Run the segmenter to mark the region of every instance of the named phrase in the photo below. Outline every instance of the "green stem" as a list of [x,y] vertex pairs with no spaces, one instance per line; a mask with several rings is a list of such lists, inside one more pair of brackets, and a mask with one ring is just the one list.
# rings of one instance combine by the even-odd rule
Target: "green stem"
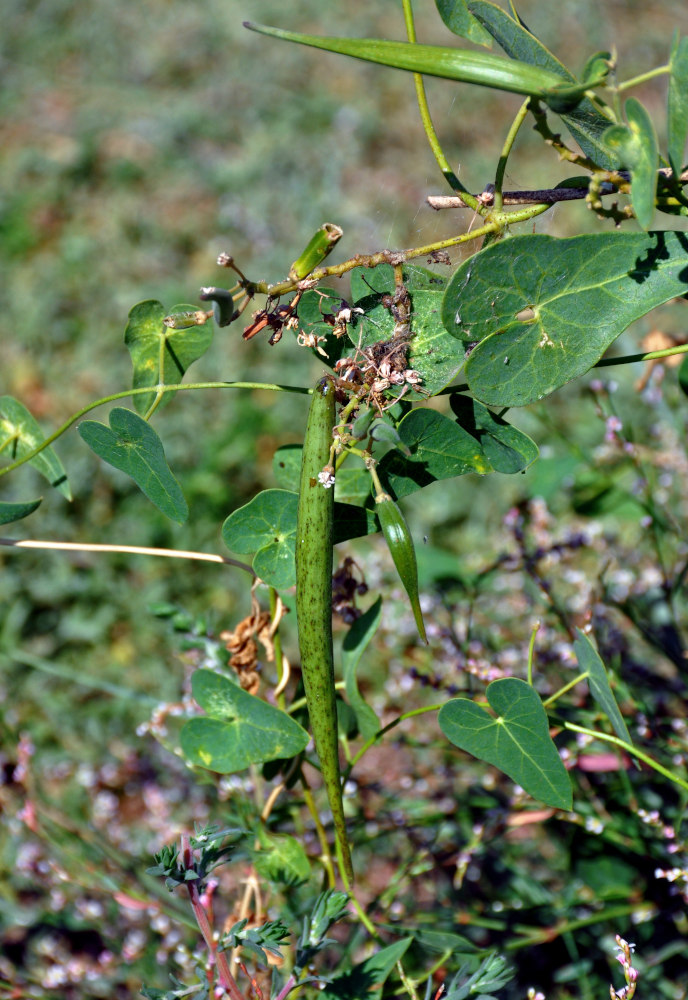
[[531,636],[529,644],[527,670],[527,677],[528,683],[532,688],[533,684],[533,665],[535,642],[538,631],[540,627],[540,623],[538,620],[532,627]]
[[625,364],[648,361],[688,353],[688,343],[656,351],[626,356],[602,359],[595,364],[596,368],[620,364]]
[[[383,250],[369,255],[359,254],[340,264],[316,269],[308,277],[308,287],[315,282],[331,277],[339,277],[357,267],[373,268],[382,264],[398,265],[412,259],[463,244],[472,240],[481,239],[489,234],[502,231],[506,226],[527,221],[550,209],[552,204],[528,204],[514,213],[491,213],[491,221],[476,230],[420,247],[398,250]],[[291,279],[272,284],[265,281],[253,283],[254,294],[263,294],[275,297],[285,295],[297,289],[298,283]]]
[[667,64],[646,72],[617,85],[615,89],[617,92],[621,92],[643,83],[658,76],[670,73],[671,69],[670,65]]
[[530,109],[530,98],[527,98],[522,104],[509,129],[500,155],[495,176],[495,188],[493,206],[494,213],[501,213],[503,205],[503,182],[508,158],[511,152],[516,136]]
[[546,708],[557,701],[561,697],[570,690],[583,681],[590,675],[587,671],[580,674],[566,684],[551,695],[550,697],[543,701],[543,706]]
[[[43,450],[49,446],[71,427],[78,420],[97,407],[122,399],[144,394],[150,394],[156,387],[131,389],[106,396],[91,403],[81,409],[68,418],[66,422],[31,451],[13,463],[0,469],[0,477],[12,471],[16,468],[30,461]],[[312,392],[312,388],[267,383],[251,382],[207,382],[205,383],[190,383],[157,387],[161,394],[168,392],[179,392],[206,389],[221,389],[236,388],[260,389],[307,394]]]
[[[547,944],[563,934],[588,926],[605,921],[612,921],[637,911],[637,904],[622,905],[572,921],[530,932],[525,936],[517,940],[513,940],[504,945],[505,950],[513,951],[542,944]],[[519,929],[515,926],[514,931]]]
[[568,722],[564,722],[565,729],[587,735],[599,740],[613,744],[625,750],[629,755],[637,758],[678,786],[688,791],[688,782],[678,777],[669,770],[638,749],[617,737],[575,725]]
[[[452,190],[461,193],[462,199],[475,211],[484,214],[478,201],[461,183],[452,169],[440,144],[430,113],[422,74],[413,74],[420,117],[430,148],[441,171]],[[408,40],[412,43],[416,42],[416,35],[411,0],[402,0],[405,23]]]

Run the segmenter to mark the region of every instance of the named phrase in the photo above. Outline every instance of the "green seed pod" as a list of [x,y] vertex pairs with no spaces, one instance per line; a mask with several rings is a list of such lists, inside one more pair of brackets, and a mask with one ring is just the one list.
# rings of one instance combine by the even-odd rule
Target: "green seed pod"
[[375,497],[376,510],[384,536],[398,573],[410,600],[415,621],[421,640],[428,642],[419,601],[418,572],[414,544],[402,512],[388,494],[382,493]]
[[295,560],[296,566],[296,609],[302,673],[311,726],[345,872],[349,881],[353,882],[353,871],[344,816],[339,763],[332,632],[332,595],[334,488],[331,484],[326,486],[319,477],[329,460],[335,416],[335,388],[331,379],[323,378],[313,392],[304,442],[298,506]]
[[318,229],[302,253],[291,266],[289,272],[289,278],[293,280],[300,280],[306,277],[321,263],[332,250],[343,234],[343,230],[337,225],[330,223],[326,223]]

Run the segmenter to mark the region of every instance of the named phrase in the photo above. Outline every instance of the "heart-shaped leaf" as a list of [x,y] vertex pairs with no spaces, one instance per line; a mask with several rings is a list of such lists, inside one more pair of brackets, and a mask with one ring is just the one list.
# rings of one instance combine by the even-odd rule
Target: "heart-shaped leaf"
[[[294,561],[298,494],[287,490],[274,489],[261,492],[245,505],[230,514],[223,524],[222,537],[227,548],[234,552],[244,554],[254,552],[253,569],[263,581],[278,590],[290,589],[296,582]],[[380,529],[372,512],[353,505],[336,502],[335,507],[334,544],[375,532]]]
[[468,472],[486,473],[492,470],[476,438],[450,419],[434,410],[419,408],[410,411],[398,425],[399,436],[412,455],[409,459],[396,450],[385,455],[379,464],[378,471],[386,490],[398,498],[408,495],[437,480],[458,476]]
[[[421,384],[422,392],[405,392],[405,398],[420,399],[438,392],[452,381],[463,363],[463,357],[443,327],[441,309],[447,278],[415,265],[406,265],[403,269],[404,285],[410,296],[412,306],[410,329],[413,335],[409,343],[408,367],[419,372],[423,380]],[[394,269],[388,265],[381,265],[373,270],[361,268],[352,271],[351,288],[356,307],[364,309],[364,314],[354,314],[349,327],[349,338],[354,346],[365,348],[392,337],[395,330],[395,319],[382,302],[384,296],[393,295],[395,288]],[[389,394],[399,393],[402,389],[394,389]]]
[[[38,423],[28,409],[21,402],[10,396],[1,396],[0,401],[0,452],[13,462],[31,452],[44,441],[45,437]],[[28,461],[47,481],[58,490],[70,501],[71,493],[64,468],[52,447],[48,446]]]
[[292,757],[304,750],[309,740],[309,734],[285,712],[244,691],[241,687],[213,671],[201,669],[194,672],[192,679],[192,696],[206,712],[208,717],[192,718],[182,727],[180,740],[183,753],[190,762],[222,774],[240,771],[252,764]]
[[96,421],[83,421],[78,428],[79,434],[88,446],[101,458],[109,464],[129,475],[153,504],[166,516],[182,524],[188,516],[188,508],[180,486],[167,464],[161,440],[150,424],[130,410],[118,407],[112,410],[109,417],[110,427]]
[[[161,384],[170,385],[179,384],[190,365],[205,353],[211,343],[213,332],[211,323],[178,328],[169,328],[162,322],[166,314],[161,302],[147,299],[131,308],[124,339],[131,356],[133,368],[133,388],[137,389]],[[143,393],[133,397],[137,412],[146,413],[155,400],[155,393]],[[173,307],[170,314],[194,312],[196,307],[182,304]],[[160,405],[166,404],[171,394],[167,393],[162,399]]]
[[35,511],[42,501],[42,497],[37,500],[26,502],[0,502],[0,525],[6,524],[20,520],[28,516]]
[[477,343],[466,362],[465,373],[472,392],[487,405],[520,406],[542,398],[590,369],[631,322],[671,298],[688,291],[688,235],[682,232],[660,231],[648,233],[603,233],[558,239],[544,235],[518,236],[492,245],[460,265],[449,283],[443,303],[443,317],[447,330],[458,339]]
[[490,683],[486,690],[487,702],[497,715],[492,716],[484,708],[465,698],[452,699],[443,706],[438,717],[440,728],[454,745],[478,758],[499,768],[534,798],[554,808],[571,809],[572,793],[570,779],[550,735],[546,712],[536,691],[524,681],[517,678],[503,678]]
[[590,640],[580,629],[576,629],[577,638],[573,646],[580,668],[588,673],[588,684],[592,695],[609,719],[618,737],[632,746],[632,739],[613,695],[605,667],[597,651]]

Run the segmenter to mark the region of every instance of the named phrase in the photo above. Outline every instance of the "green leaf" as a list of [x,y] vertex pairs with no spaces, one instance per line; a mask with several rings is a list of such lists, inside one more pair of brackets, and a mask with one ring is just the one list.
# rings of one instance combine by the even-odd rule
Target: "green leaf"
[[588,683],[592,696],[608,717],[617,736],[625,742],[632,746],[632,740],[612,692],[605,667],[597,651],[590,640],[578,627],[576,630],[577,638],[573,646],[580,668],[588,673]]
[[42,502],[42,497],[34,501],[24,502],[0,502],[0,525],[6,524],[20,520],[28,516],[35,511]]
[[164,515],[181,524],[188,518],[188,508],[180,486],[167,464],[161,440],[150,424],[130,410],[118,406],[110,412],[109,419],[110,427],[96,421],[84,420],[78,427],[78,432],[88,446],[107,463],[129,475],[148,498]]
[[466,4],[466,0],[435,0],[436,6],[442,20],[448,29],[457,35],[475,43],[491,48],[492,40],[490,34],[482,27],[480,23],[469,11]]
[[253,563],[254,571],[264,582],[278,590],[287,589],[295,585],[295,573],[294,560],[298,493],[281,490],[265,490],[255,496],[251,501],[228,516],[222,527],[222,537],[225,544],[231,551],[244,554],[256,553]]
[[[133,367],[133,388],[137,389],[151,386],[179,384],[190,365],[204,354],[212,341],[212,325],[209,321],[202,325],[179,329],[167,328],[163,322],[166,313],[161,303],[154,300],[147,300],[137,304],[131,309],[124,339],[131,356]],[[135,409],[144,415],[156,399],[154,392],[133,396]],[[181,304],[173,307],[170,313],[194,311],[196,307]],[[166,404],[171,394],[167,393],[162,399],[160,405]]]
[[490,246],[461,265],[450,280],[443,304],[443,317],[447,330],[455,337],[477,344],[470,354],[464,371],[472,392],[487,405],[521,406],[544,397],[591,368],[630,323],[672,297],[684,295],[688,287],[688,236],[680,232],[663,231],[649,233],[605,233],[558,239],[543,235],[518,236]]
[[500,769],[534,798],[554,808],[571,809],[572,794],[569,776],[550,736],[546,712],[536,691],[524,681],[516,678],[504,678],[487,685],[486,694],[488,703],[495,713],[495,718],[479,705],[465,698],[452,699],[441,708],[438,719],[440,727],[449,740],[459,748]]
[[401,421],[398,426],[399,435],[411,453],[411,458],[406,458],[397,451],[388,452],[379,463],[378,472],[386,490],[398,499],[414,492],[438,480],[455,477],[468,472],[484,474],[492,470],[475,438],[452,420],[436,411],[424,408],[419,408],[410,411]]
[[[493,88],[520,94],[537,96],[547,101],[557,99],[556,89],[562,86],[561,76],[548,70],[512,59],[505,59],[491,53],[413,43],[374,39],[357,39],[306,35],[244,21],[244,26],[265,35],[314,47],[407,71]],[[582,98],[585,86],[567,88],[567,99],[576,102],[575,90]]]
[[[304,293],[298,305],[297,313],[299,328],[294,331],[296,336],[300,333],[306,336],[326,337],[325,341],[319,343],[320,352],[313,346],[310,351],[317,359],[331,368],[342,357],[349,346],[345,336],[337,337],[333,331],[334,324],[343,302],[341,294],[332,289],[320,286],[316,289],[310,289]],[[320,351],[325,351],[326,358],[321,355]]]
[[631,201],[639,225],[647,231],[654,216],[657,185],[658,143],[653,124],[649,114],[642,104],[635,98],[629,98],[625,105],[625,110],[628,126],[620,125],[612,125],[604,134],[603,138],[606,145],[617,157],[621,165],[631,170]]
[[269,834],[261,828],[258,834],[261,849],[253,854],[253,862],[257,872],[263,878],[277,884],[293,886],[309,880],[311,872],[311,866],[303,846],[297,839],[289,835]]
[[477,400],[465,395],[451,394],[450,405],[457,417],[458,424],[476,439],[484,456],[494,471],[506,474],[512,474],[523,471],[538,458],[539,450],[534,441],[526,434],[509,424]]
[[192,674],[192,692],[194,698],[207,714],[206,717],[191,718],[181,729],[181,748],[186,758],[192,763],[222,774],[240,771],[252,764],[293,757],[305,749],[309,739],[308,733],[285,712],[246,692],[240,687],[213,671],[201,669]]
[[355,714],[359,731],[364,740],[368,740],[380,730],[380,723],[373,709],[366,703],[358,688],[356,673],[361,656],[371,641],[381,622],[382,599],[378,597],[374,604],[359,618],[352,625],[343,640],[341,653],[342,671],[348,701]]
[[678,30],[674,35],[670,59],[670,69],[668,93],[668,158],[674,174],[678,177],[683,166],[688,126],[688,37],[679,38]]
[[281,447],[274,453],[272,465],[275,482],[280,489],[298,493],[302,458],[302,445],[293,444]]
[[370,996],[373,989],[380,990],[389,975],[403,956],[414,939],[410,937],[400,940],[382,949],[365,961],[356,965],[349,971],[334,977],[319,995],[324,1000],[360,1000]]
[[[41,444],[45,438],[37,421],[26,407],[21,402],[10,396],[0,396],[0,453],[9,457],[12,462],[22,458]],[[51,486],[56,489],[70,501],[72,497],[64,468],[52,446],[48,446],[27,462],[47,479]]]
[[[408,367],[419,372],[422,378],[422,392],[408,391],[404,399],[420,399],[438,392],[453,380],[464,361],[442,325],[441,308],[446,282],[445,277],[414,265],[408,265],[403,267],[403,280],[412,302],[411,329],[413,334],[408,351]],[[356,307],[363,308],[365,315],[354,315],[349,328],[349,338],[355,346],[365,348],[375,343],[388,340],[394,334],[395,322],[389,310],[382,305],[383,296],[393,294],[395,290],[394,269],[388,265],[381,265],[373,270],[361,268],[352,272],[351,289]],[[401,388],[389,389],[389,395],[399,394]]]
[[[480,22],[510,57],[547,70],[558,75],[565,81],[571,84],[576,82],[575,76],[520,22],[495,4],[484,0],[467,0],[468,9]],[[611,170],[619,166],[602,142],[602,135],[609,125],[609,120],[598,111],[589,99],[585,98],[574,108],[560,115],[562,120],[585,154],[601,168]]]
[[[241,554],[256,553],[252,564],[255,572],[264,582],[278,590],[290,589],[296,582],[294,561],[298,494],[287,490],[275,489],[260,492],[247,504],[233,512],[225,520],[222,530],[223,541],[229,550]],[[334,544],[375,532],[380,529],[373,513],[356,506],[336,502],[335,507]]]

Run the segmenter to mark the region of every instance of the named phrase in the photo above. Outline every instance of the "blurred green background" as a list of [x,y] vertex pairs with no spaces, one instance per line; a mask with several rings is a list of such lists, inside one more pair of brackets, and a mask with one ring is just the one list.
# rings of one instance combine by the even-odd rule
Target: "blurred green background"
[[[228,274],[214,265],[218,251],[230,251],[249,278],[280,279],[319,224],[335,222],[345,230],[333,262],[360,252],[428,243],[468,228],[470,213],[433,213],[424,198],[446,192],[419,123],[411,75],[263,38],[242,28],[245,19],[313,33],[404,38],[401,5],[391,0],[287,3],[267,0],[145,0],[135,3],[4,0],[0,43],[0,314],[2,321],[0,392],[21,398],[48,432],[94,398],[127,388],[131,375],[123,335],[129,309],[141,299],[195,303],[201,285],[222,284]],[[249,611],[245,580],[231,570],[136,557],[0,551],[0,694],[7,708],[3,732],[9,747],[19,731],[30,730],[42,766],[126,758],[136,724],[149,717],[152,700],[178,700],[182,673],[165,625],[145,610],[156,601],[181,605],[219,631]],[[225,516],[272,482],[271,463],[275,448],[301,439],[307,404],[303,397],[229,391],[179,395],[154,420],[192,512],[185,526],[174,526],[155,511],[126,477],[98,463],[72,430],[57,443],[76,497],[70,505],[27,468],[1,481],[0,500],[46,496],[36,516],[3,529],[3,535],[223,551],[219,531]],[[543,445],[543,459],[523,477],[465,478],[418,494],[405,505],[416,535],[476,566],[502,544],[501,519],[512,503],[542,494],[563,522],[578,505],[623,532],[630,545],[638,536],[639,507],[624,508],[599,478],[574,484],[575,472],[604,437],[604,425],[581,385],[575,385],[547,404],[509,416]],[[672,29],[688,30],[684,1],[570,0],[554,5],[523,0],[518,10],[528,25],[575,71],[593,51],[617,46],[621,80],[666,62]],[[502,139],[520,100],[513,96],[428,79],[430,105],[446,152],[464,184],[477,193],[492,179]],[[307,384],[321,368],[286,338],[273,349],[259,336],[245,345],[237,325],[216,332],[213,347],[189,373],[194,380],[245,379]],[[573,173],[526,127],[509,162],[507,188],[549,187]],[[639,367],[618,372],[617,408],[632,414],[641,440],[663,419],[679,442],[685,435],[684,421],[661,399],[642,404],[633,387]],[[560,236],[604,227],[579,204],[537,218],[534,230]],[[642,336],[654,326],[681,335],[686,323],[680,307],[668,306],[635,325],[619,342],[620,353],[635,351]],[[465,45],[448,34],[430,0],[415,5],[419,41]],[[663,139],[666,82],[660,78],[638,89]]]
[[[8,0],[3,7],[0,149],[0,314],[4,323],[0,391],[21,398],[48,431],[93,399],[130,384],[129,359],[122,340],[129,310],[136,301],[196,302],[199,286],[227,280],[214,261],[219,250],[229,250],[249,277],[279,279],[319,224],[336,221],[346,232],[332,259],[340,260],[360,251],[425,243],[467,228],[469,213],[434,213],[424,202],[429,193],[446,193],[419,123],[411,75],[261,37],[242,28],[245,19],[316,33],[404,38],[400,4],[382,0],[351,0],[345,5],[225,0],[156,0],[116,6],[104,0],[31,4]],[[70,474],[75,500],[71,505],[49,490],[37,517],[6,528],[5,535],[221,550],[219,530],[225,516],[270,482],[273,450],[301,438],[305,399],[257,391],[181,394],[155,420],[191,507],[189,523],[178,528],[156,513],[126,477],[98,463],[71,430],[56,446]],[[5,645],[87,673],[90,685],[135,670],[136,688],[158,697],[174,696],[178,680],[160,658],[161,630],[140,612],[143,602],[170,600],[219,621],[248,605],[242,579],[227,570],[136,558],[0,552]],[[530,1],[520,4],[522,18],[574,69],[592,51],[617,45],[622,79],[666,61],[671,29],[687,21],[683,2],[570,2],[549,6]],[[449,158],[464,183],[477,192],[492,178],[498,149],[519,97],[428,79],[430,105]],[[490,526],[516,497],[542,491],[543,464],[523,478],[492,477],[489,491],[475,477],[419,494],[406,505],[416,529],[459,551],[489,548]],[[259,337],[245,345],[234,327],[216,331],[212,349],[190,372],[194,379],[249,379],[307,383],[320,370],[286,339],[272,349]],[[508,187],[549,186],[571,173],[526,127],[509,164]],[[536,230],[562,235],[600,225],[581,205],[557,208],[535,221]],[[415,4],[419,41],[465,44],[448,34],[430,0]],[[43,492],[43,482],[27,468],[2,482],[2,499],[25,499]],[[663,128],[666,84],[659,78],[638,92]],[[20,669],[6,682],[13,697],[33,686],[59,683]],[[558,395],[547,411],[565,424],[581,390],[577,386]],[[537,410],[511,415],[525,430],[543,437]],[[577,422],[581,442],[600,440],[600,423]],[[663,327],[681,332],[675,309],[665,309]],[[624,339],[631,351],[656,315]]]

